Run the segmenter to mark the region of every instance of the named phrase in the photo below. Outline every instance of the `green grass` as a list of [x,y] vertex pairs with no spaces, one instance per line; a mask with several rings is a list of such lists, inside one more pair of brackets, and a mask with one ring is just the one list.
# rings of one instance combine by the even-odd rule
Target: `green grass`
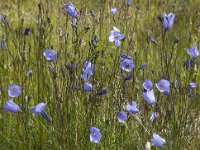
[[[199,58],[194,62],[188,71],[183,64],[189,56],[185,50],[195,44],[200,48],[200,0],[170,0],[140,1],[132,0],[131,7],[127,7],[126,0],[110,1],[112,0],[78,1],[72,2],[79,12],[77,29],[71,27],[71,17],[64,11],[64,5],[69,1],[59,0],[34,1],[22,0],[15,1],[9,0],[0,0],[0,14],[6,16],[6,23],[0,22],[0,38],[5,39],[6,47],[0,50],[0,105],[2,109],[0,109],[0,149],[78,149],[84,150],[91,149],[113,149],[140,150],[145,149],[145,144],[150,141],[154,132],[160,134],[167,142],[162,149],[171,150],[196,150],[200,149],[200,130],[199,107],[200,85]],[[167,96],[158,92],[154,84],[154,88],[157,103],[152,106],[148,106],[142,96],[142,84],[145,79],[150,79],[154,83],[158,82],[162,78],[170,79],[171,85],[171,95]],[[3,106],[8,98],[7,88],[14,83],[20,85],[22,89],[21,95],[13,100],[21,107],[21,112],[12,114],[3,110]],[[81,72],[84,60],[90,60],[96,67],[95,74],[89,80],[93,85],[93,90],[89,92],[82,92],[83,82],[81,78]],[[134,76],[131,80],[124,82],[124,76],[128,73],[122,72],[119,68],[119,52],[125,52],[133,58],[136,68],[131,72]],[[141,121],[129,114],[126,124],[119,123],[116,117],[116,113],[124,108],[126,104],[133,100],[137,100],[140,112],[136,115]],[[164,43],[162,36],[163,32],[162,25],[158,18],[164,11],[176,13],[176,17],[172,28],[166,33]],[[108,42],[109,33],[114,25],[127,36],[119,48],[115,48],[113,43]],[[46,112],[51,116],[52,120],[49,124],[41,115],[35,118],[29,108],[41,102],[47,102]],[[101,130],[102,138],[99,144],[91,143],[89,137],[89,128],[95,126]],[[47,62],[43,55],[44,48],[54,49],[58,54],[56,62]],[[192,81],[197,83],[197,88],[192,90],[193,98],[188,98],[189,91],[187,85]],[[149,114],[156,110],[159,114],[155,122],[149,122]],[[72,62],[76,63],[76,71],[70,71],[65,65]],[[93,35],[98,35],[99,41],[96,48],[92,43]],[[108,94],[101,96],[95,96],[102,89],[108,89]],[[148,34],[156,39],[157,45],[147,41]],[[172,54],[171,60],[166,63],[161,57],[164,52],[169,58]],[[117,14],[113,15],[109,12],[112,6],[117,7]],[[31,31],[28,36],[24,36],[24,31],[28,26]],[[138,71],[139,66],[147,62],[147,68]],[[81,90],[70,90],[70,86],[80,86]],[[30,68],[33,72],[30,77],[26,77],[26,73]],[[178,87],[174,87],[173,81],[178,80]],[[175,38],[179,39],[179,43],[174,43]],[[43,23],[38,24],[39,17]],[[159,149],[153,145],[151,149]],[[37,6],[41,2],[41,9]],[[95,15],[91,15],[91,9]],[[54,71],[48,71],[50,67]],[[145,127],[150,133],[146,132]]]

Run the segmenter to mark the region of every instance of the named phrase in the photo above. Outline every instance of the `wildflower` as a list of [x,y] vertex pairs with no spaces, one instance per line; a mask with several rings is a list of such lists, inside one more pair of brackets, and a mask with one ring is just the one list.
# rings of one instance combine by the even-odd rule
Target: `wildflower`
[[146,68],[147,64],[141,64],[138,70],[145,68]]
[[90,130],[90,141],[92,142],[99,143],[101,138],[102,138],[102,136],[100,132],[100,129],[99,129],[95,127],[91,127]]
[[43,54],[45,57],[49,62],[53,62],[56,58],[56,54],[54,50],[45,49],[45,52],[44,50]]
[[173,23],[175,18],[175,14],[171,13],[170,13],[167,15],[164,11],[163,18],[164,21],[163,22],[163,27],[167,30],[171,28],[172,28]]
[[120,55],[122,59],[120,65],[120,67],[121,69],[126,71],[129,72],[135,67],[134,63],[130,56],[129,56],[125,54],[121,53]]
[[156,82],[156,86],[161,93],[169,93],[170,91],[170,82],[168,80],[162,79],[157,83]]
[[84,85],[84,91],[90,91],[92,88],[92,84],[89,82],[85,82]]
[[191,66],[191,62],[190,59],[187,59],[185,63],[185,66],[188,71]]
[[152,90],[148,90],[144,92],[143,92],[142,96],[143,94],[143,97],[148,104],[153,104],[155,102],[155,98],[153,88]]
[[153,122],[157,116],[157,113],[155,112],[151,112],[150,117],[150,121]]
[[17,113],[20,109],[18,105],[11,100],[7,100],[5,105],[3,106],[4,110],[9,111],[7,112]]
[[24,35],[27,36],[29,34],[30,30],[30,28],[26,28],[24,32]]
[[132,74],[128,74],[125,78],[124,80],[127,81],[125,80],[129,80],[134,76]]
[[187,50],[187,53],[194,59],[198,58],[199,56],[199,54],[198,47],[195,45],[193,46]]
[[188,84],[188,88],[191,89],[192,89],[196,88],[197,84],[193,82],[192,82]]
[[137,104],[134,100],[133,102],[126,105],[126,109],[130,112],[134,114],[139,112],[138,107],[137,109]]
[[131,4],[131,0],[127,0],[127,2],[128,8]]
[[116,14],[117,10],[118,9],[114,7],[112,8],[111,9],[112,14]]
[[15,84],[12,84],[8,89],[8,95],[13,98],[16,97],[18,97],[21,92],[21,87]]
[[101,90],[96,94],[101,96],[107,94],[108,91],[105,89],[103,89]]
[[75,18],[77,15],[78,14],[76,9],[71,2],[70,2],[66,5],[65,10],[72,18]]
[[159,136],[158,134],[153,133],[153,139],[152,137],[151,141],[153,145],[161,147],[166,143],[164,139]]
[[5,40],[6,39],[2,38],[1,43],[1,48],[4,49],[5,49],[6,43],[5,44]]
[[121,43],[120,40],[124,39],[125,37],[125,35],[120,33],[120,30],[115,27],[112,28],[115,29],[110,32],[109,40],[110,42],[114,42],[116,47],[119,47]]
[[85,61],[84,64],[84,68],[82,69],[83,75],[82,73],[81,77],[84,81],[88,81],[90,76],[93,75],[94,67],[91,62],[87,61]]
[[127,120],[127,114],[122,110],[117,113],[117,118],[120,123],[122,123]]
[[153,82],[152,84],[151,80],[147,80],[147,78],[143,84],[143,88],[146,90],[151,90],[153,86]]
[[47,104],[48,103],[39,103],[39,104],[31,108],[31,112],[33,112],[35,117],[36,117],[45,110],[45,108]]

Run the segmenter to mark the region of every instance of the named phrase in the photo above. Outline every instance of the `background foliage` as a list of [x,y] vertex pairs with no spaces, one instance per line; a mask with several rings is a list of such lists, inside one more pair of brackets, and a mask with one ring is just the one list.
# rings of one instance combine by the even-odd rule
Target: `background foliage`
[[[131,7],[127,6],[127,0],[82,0],[72,1],[79,13],[77,20],[77,28],[73,28],[71,24],[71,17],[65,12],[64,7],[68,1],[62,0],[0,0],[1,25],[0,30],[0,38],[5,40],[6,46],[0,49],[0,103],[1,109],[8,98],[7,89],[13,83],[20,85],[23,91],[15,101],[21,107],[21,112],[12,114],[0,109],[0,149],[145,149],[145,145],[152,137],[153,132],[159,133],[167,141],[163,149],[189,149],[193,150],[200,149],[199,93],[200,73],[198,68],[199,58],[194,62],[188,71],[185,66],[185,61],[189,56],[186,51],[190,47],[195,44],[199,47],[200,35],[200,0],[148,0],[144,1],[132,0]],[[148,106],[142,96],[142,84],[146,78],[156,83],[162,78],[170,79],[171,85],[171,96],[162,95],[154,86],[157,103],[152,106]],[[90,79],[94,89],[90,92],[84,92],[81,72],[84,60],[90,60],[96,67],[95,74]],[[140,113],[136,116],[141,119],[141,123],[134,116],[129,115],[126,124],[119,123],[116,117],[116,113],[124,108],[126,104],[133,100],[137,100]],[[136,66],[132,73],[134,77],[128,81],[124,81],[126,73],[121,71],[119,67],[120,60],[119,56],[120,52],[126,53],[132,57]],[[172,29],[167,32],[163,42],[163,27],[158,18],[165,12],[173,12],[176,16]],[[36,119],[30,111],[30,108],[40,102],[47,102],[46,112],[53,118],[50,124],[39,115]],[[108,41],[109,34],[113,26],[117,27],[126,37],[119,48],[115,48],[113,44]],[[101,130],[102,138],[99,144],[91,143],[89,139],[89,129],[93,125]],[[46,48],[53,49],[57,52],[57,58],[55,62],[47,62],[42,53]],[[152,110],[158,112],[158,117],[153,123],[148,119]],[[197,88],[191,91],[186,86],[192,81],[197,83]],[[100,38],[96,47],[92,40],[95,34]],[[101,96],[96,95],[102,89],[107,89],[108,93]],[[113,15],[110,10],[113,6],[117,8],[117,14]],[[157,41],[157,45],[148,40],[149,35]],[[24,32],[26,28],[30,28],[30,34],[25,37]],[[161,58],[165,51],[167,58],[167,64]],[[144,63],[148,64],[145,69],[137,69]],[[77,64],[74,71],[69,67],[73,63]],[[26,73],[32,69],[32,74],[28,77]],[[192,92],[193,98],[187,97]],[[145,131],[144,127],[149,130],[151,134]],[[6,18],[6,22],[2,19],[4,14]],[[178,80],[175,87],[174,80]],[[158,149],[154,145],[151,149]]]

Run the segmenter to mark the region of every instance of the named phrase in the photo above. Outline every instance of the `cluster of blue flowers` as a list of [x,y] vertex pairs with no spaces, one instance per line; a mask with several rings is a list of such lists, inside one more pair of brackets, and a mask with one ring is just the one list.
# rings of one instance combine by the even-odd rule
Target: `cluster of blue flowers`
[[[14,84],[8,88],[8,94],[10,98],[3,107],[5,111],[11,112],[12,113],[16,113],[20,111],[20,107],[14,102],[13,103],[13,99],[19,96],[21,92],[21,86]],[[91,61],[87,60],[83,62],[83,65],[81,78],[83,81],[83,90],[87,92],[92,90],[93,86],[89,81],[90,77],[94,75],[95,67]],[[133,101],[126,104],[125,109],[121,109],[116,115],[116,117],[120,123],[124,123],[127,121],[128,117],[127,113],[134,114],[140,113],[139,112],[137,101]],[[151,80],[146,79],[142,85],[143,89],[142,94],[141,94],[145,101],[148,105],[152,105],[156,102],[156,98],[154,94],[153,83]],[[121,61],[119,66],[122,71],[129,73],[135,68],[134,60],[128,55],[124,53],[120,54]],[[117,27],[113,27],[113,29],[110,33],[109,38],[108,36],[108,41],[114,43],[115,47],[120,47],[121,43],[125,38],[125,34],[122,34]],[[42,102],[31,108],[30,111],[34,113],[34,117],[37,117],[40,113],[47,121],[51,121],[51,118],[47,114],[45,110],[47,103]],[[158,91],[166,95],[170,95],[170,81],[167,79],[160,79],[155,85]],[[162,17],[163,21],[163,27],[166,31],[172,28],[173,22],[174,24],[175,14],[171,13],[167,14],[168,13],[164,12]],[[101,130],[94,126],[90,128],[90,141],[95,143],[99,143],[102,137]],[[71,2],[64,7],[66,11],[72,18],[73,25],[76,25],[77,18],[78,12]],[[152,144],[159,147],[163,146],[166,142],[159,134],[153,133],[151,141]],[[48,62],[54,62],[57,56],[55,51],[50,49],[45,49],[43,53],[44,56]],[[190,55],[191,59],[197,59],[199,56],[199,52],[198,48],[195,44],[186,51]],[[156,112],[151,112],[149,120],[153,122],[159,114]],[[191,90],[196,88],[197,84],[194,82],[188,83],[188,88]],[[113,15],[117,13],[117,8],[114,7],[110,9]],[[97,95],[102,95],[107,93],[107,90],[103,89]],[[129,80],[134,75],[128,74],[124,80]],[[139,69],[145,68],[148,64],[142,64]],[[131,0],[128,0],[126,5],[131,6]],[[188,67],[190,64],[190,58],[186,61]],[[27,28],[27,32],[29,32]]]

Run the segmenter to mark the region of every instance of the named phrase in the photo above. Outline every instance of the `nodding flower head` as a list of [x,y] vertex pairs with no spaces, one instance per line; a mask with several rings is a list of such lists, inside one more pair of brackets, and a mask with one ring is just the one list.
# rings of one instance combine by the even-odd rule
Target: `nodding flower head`
[[7,100],[5,105],[3,106],[4,110],[9,111],[7,112],[17,113],[20,109],[18,105],[11,100]]
[[170,82],[169,81],[165,79],[161,79],[157,84],[156,82],[156,86],[158,90],[162,93],[170,93]]
[[134,114],[139,112],[139,109],[137,108],[137,104],[134,100],[132,103],[128,103],[126,106],[127,111]]
[[78,13],[76,9],[70,1],[67,5],[66,3],[65,10],[72,18],[75,18],[76,17]]
[[134,63],[130,56],[127,55],[123,53],[120,54],[122,61],[121,59],[120,67],[123,71],[124,70],[128,72],[132,71],[133,67],[134,69],[135,67]]
[[56,59],[56,54],[54,50],[45,49],[45,52],[44,50],[43,54],[47,60],[47,61],[52,62]]
[[187,50],[187,53],[194,59],[198,58],[199,56],[199,51],[197,46],[195,45],[191,47]]
[[122,123],[126,121],[127,119],[127,114],[122,110],[117,113],[117,118],[120,123]]
[[11,98],[18,97],[21,92],[21,87],[15,84],[12,84],[8,89],[8,94]]
[[152,144],[156,146],[161,147],[166,143],[164,139],[162,138],[157,134],[153,133],[153,138],[151,140]]
[[102,138],[102,136],[100,132],[100,129],[99,129],[95,127],[91,127],[90,130],[90,141],[92,142],[99,143],[101,138]]
[[35,106],[31,108],[31,112],[33,112],[35,117],[36,117],[45,110],[45,108],[47,104],[48,103],[40,103]]
[[175,14],[171,13],[170,13],[167,15],[164,11],[163,18],[163,26],[166,30],[171,29],[175,18]]
[[82,72],[81,78],[85,81],[88,81],[91,75],[93,75],[93,73],[95,69],[95,68],[90,61],[85,61],[84,64],[84,68],[82,70],[83,74]]
[[114,14],[116,14],[117,10],[117,8],[116,7],[112,7],[111,9],[111,13]]
[[151,80],[147,80],[147,78],[143,84],[143,88],[146,90],[151,90],[153,86],[153,84]]
[[143,95],[143,97],[148,104],[152,104],[156,101],[155,98],[153,89],[151,90],[144,91],[142,95]]
[[115,27],[112,28],[115,29],[110,32],[109,40],[110,42],[114,42],[116,47],[119,47],[121,44],[120,40],[124,39],[125,37],[125,35],[120,33],[120,30]]

